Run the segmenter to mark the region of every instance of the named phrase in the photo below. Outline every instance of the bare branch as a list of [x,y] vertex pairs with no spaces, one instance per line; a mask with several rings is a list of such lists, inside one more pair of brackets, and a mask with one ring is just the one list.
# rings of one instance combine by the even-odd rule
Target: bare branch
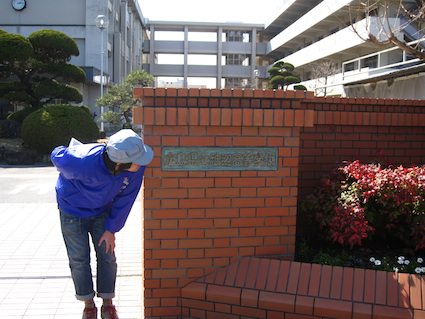
[[421,51],[419,48],[415,48],[411,46],[409,46],[406,42],[402,41],[400,41],[397,37],[393,36],[389,38],[389,41],[398,47],[405,51],[411,55],[416,57],[420,59],[425,61],[425,52]]
[[[420,59],[425,61],[425,54],[420,40],[425,38],[424,32],[425,26],[425,0],[417,0],[412,2],[403,0],[362,0],[356,4],[349,6],[350,17],[351,21],[357,21],[364,20],[366,24],[367,37],[365,37],[361,31],[356,29],[356,23],[352,25],[354,32],[362,39],[380,45],[385,45],[392,44],[407,52],[407,53]],[[415,40],[419,40],[419,44],[410,45],[409,42]],[[410,29],[409,34],[405,31]]]

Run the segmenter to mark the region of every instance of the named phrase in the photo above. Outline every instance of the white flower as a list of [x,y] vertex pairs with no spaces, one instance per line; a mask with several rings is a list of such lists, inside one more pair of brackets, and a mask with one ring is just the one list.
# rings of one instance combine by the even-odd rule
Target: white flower
[[370,262],[374,263],[375,262],[375,258],[373,257],[371,257],[370,260]]
[[410,261],[409,260],[405,260],[404,263],[405,265],[409,265],[410,263]]
[[399,262],[402,261],[404,262],[405,258],[404,256],[399,256],[398,259]]
[[418,264],[419,263],[423,263],[423,258],[419,257],[417,259]]
[[375,260],[375,264],[376,266],[380,266],[381,265],[381,261],[379,260]]
[[418,274],[422,273],[422,271],[421,267],[416,267],[415,270],[416,273]]
[[425,272],[425,267],[421,267],[421,270],[424,274]]
[[397,273],[398,273],[399,269],[397,267],[393,267],[393,271]]

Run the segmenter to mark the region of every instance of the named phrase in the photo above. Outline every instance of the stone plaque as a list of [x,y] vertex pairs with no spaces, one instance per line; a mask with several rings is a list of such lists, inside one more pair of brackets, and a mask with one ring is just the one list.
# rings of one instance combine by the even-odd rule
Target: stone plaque
[[190,171],[213,170],[278,170],[278,149],[274,147],[164,147],[162,151],[162,170],[169,171]]

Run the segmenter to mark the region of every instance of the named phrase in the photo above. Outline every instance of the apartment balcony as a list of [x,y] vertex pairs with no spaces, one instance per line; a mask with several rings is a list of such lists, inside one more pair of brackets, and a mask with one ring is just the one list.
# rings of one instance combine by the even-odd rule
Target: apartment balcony
[[[352,25],[338,31],[293,53],[284,57],[285,61],[291,63],[296,67],[301,67],[318,62],[322,59],[327,59],[337,61],[343,61],[356,58],[360,55],[364,55],[372,53],[376,51],[377,47],[376,45],[367,40],[369,32],[371,32],[384,41],[384,33],[379,33],[379,22],[377,17],[370,17],[361,20]],[[395,23],[398,21],[394,19],[390,23]]]
[[[294,49],[306,46],[306,43],[311,43],[327,36],[345,27],[350,20],[349,8],[346,6],[353,1],[348,0],[316,1],[293,0],[287,1],[281,12],[274,21],[267,25],[263,33],[266,38],[270,38],[268,50],[268,55],[276,60],[288,55],[294,51]],[[281,29],[276,33],[278,27]]]
[[[185,51],[185,41],[173,41],[155,40],[154,45],[154,51],[156,55],[162,53],[167,54],[183,54]],[[203,41],[187,41],[187,52],[191,54],[217,54],[219,50],[217,42]],[[229,53],[236,54],[252,54],[252,42],[243,42],[229,41],[222,43],[222,53],[225,54]],[[266,54],[266,43],[256,43],[256,52],[260,55]],[[150,40],[145,40],[143,46],[143,53],[147,54],[150,53]]]
[[289,25],[272,39],[270,41],[269,53],[270,53],[282,47],[288,46],[289,43],[298,42],[302,39],[311,37],[312,32],[315,37],[316,36],[321,33],[326,33],[328,29],[333,29],[343,24],[349,15],[347,6],[352,0],[341,0],[323,1],[310,10],[304,6],[300,6],[294,9],[289,4],[293,4],[294,5],[299,2],[293,0],[288,3],[288,7],[283,9],[298,11],[298,14],[304,14]]
[[[185,77],[185,69],[184,65],[162,64],[157,64],[153,65],[154,71],[150,70],[152,67],[152,65],[144,64],[143,69],[155,74],[155,76],[160,76]],[[222,77],[252,78],[252,66],[232,65],[222,65],[221,67]],[[188,65],[187,68],[186,75],[189,77],[217,77],[219,68],[217,66],[199,65]],[[256,67],[260,75],[265,76],[266,72],[266,67]]]
[[[349,51],[355,50],[358,52],[357,46],[358,47],[366,44],[366,40],[360,37],[354,32],[351,26],[343,29],[323,39],[301,49],[292,54],[289,55],[284,58],[286,62],[292,63],[296,67],[298,67],[312,63],[322,59],[329,58],[334,55],[343,52],[346,54],[351,54],[357,57],[356,53],[350,53]],[[365,32],[364,28],[360,30],[363,35]],[[357,24],[361,27],[360,23]]]
[[[371,54],[347,61],[342,64],[342,80],[344,84],[363,83],[397,77],[401,75],[407,75],[416,73],[425,68],[425,62],[409,54],[397,47],[387,49]],[[425,39],[410,42],[410,45],[419,44],[419,48],[424,46],[420,44],[425,43]]]
[[[377,83],[378,81],[387,80],[391,81],[398,78],[420,73],[425,71],[425,62],[409,54],[397,47],[394,47],[366,55],[350,60],[343,62],[341,68],[341,72],[329,76],[325,78],[318,78],[302,82],[308,89],[314,91],[316,95],[321,96],[325,95],[330,96],[344,96],[344,86],[351,85],[373,83]],[[410,45],[418,45],[418,47],[425,47],[425,38],[420,40],[409,42]]]

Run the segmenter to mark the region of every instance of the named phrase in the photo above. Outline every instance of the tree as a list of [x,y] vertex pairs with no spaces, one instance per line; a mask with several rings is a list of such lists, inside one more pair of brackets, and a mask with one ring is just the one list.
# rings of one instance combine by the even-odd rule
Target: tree
[[115,125],[124,119],[125,125],[131,125],[132,113],[132,108],[136,102],[133,98],[133,89],[138,86],[145,87],[154,85],[154,77],[150,74],[142,70],[137,70],[130,73],[122,84],[113,85],[109,88],[107,93],[101,98],[97,99],[96,104],[99,106],[105,106],[110,108],[110,110],[102,114],[102,120]]
[[353,24],[353,28],[357,35],[363,39],[379,45],[393,45],[398,47],[412,56],[421,60],[425,60],[425,54],[424,50],[425,46],[425,36],[424,32],[425,22],[425,0],[364,0],[356,4],[350,4],[349,7],[351,21],[357,21],[361,20],[365,17],[366,25],[364,25],[366,32],[366,37],[360,26],[363,24]]
[[316,80],[314,85],[316,95],[323,94],[323,96],[327,96],[327,86],[329,77],[338,73],[338,67],[336,62],[329,60],[323,60],[313,66],[312,71],[312,78]]
[[68,145],[69,141],[73,137],[82,142],[94,142],[99,136],[99,130],[91,115],[89,109],[83,106],[63,105],[47,105],[33,112],[25,118],[22,127],[22,138],[25,146],[36,151],[41,154],[50,154],[54,147],[61,145]]
[[[271,88],[276,89],[287,89],[289,85],[299,83],[301,82],[300,78],[293,73],[294,69],[295,69],[293,65],[282,61],[277,61],[279,62],[274,63],[272,67],[268,71],[270,75],[269,84]],[[299,89],[305,89],[305,87],[302,88],[298,85]]]
[[72,56],[79,56],[78,47],[73,39],[61,32],[52,30],[40,30],[30,34],[27,39],[21,35],[0,31],[0,96],[12,103],[32,107],[36,109],[55,100],[60,100],[67,103],[72,102],[78,103],[82,102],[82,96],[78,90],[69,84],[74,83],[80,83],[85,81],[85,72],[80,68],[68,63]]

